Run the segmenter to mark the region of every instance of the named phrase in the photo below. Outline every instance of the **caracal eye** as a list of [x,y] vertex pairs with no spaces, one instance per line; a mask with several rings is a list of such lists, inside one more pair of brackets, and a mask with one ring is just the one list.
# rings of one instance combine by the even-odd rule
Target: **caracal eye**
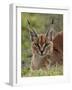
[[47,43],[43,46],[46,47],[50,44]]

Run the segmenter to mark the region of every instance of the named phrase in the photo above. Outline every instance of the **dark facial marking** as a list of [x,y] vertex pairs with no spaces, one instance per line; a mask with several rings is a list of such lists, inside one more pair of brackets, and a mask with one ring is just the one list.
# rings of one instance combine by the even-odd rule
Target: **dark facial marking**
[[43,48],[42,53],[43,53],[45,49],[49,44],[47,42]]
[[38,43],[35,43],[36,47],[38,47],[38,48],[41,53],[42,56],[45,49],[49,44],[47,42],[43,48],[43,49],[42,51]]
[[39,37],[39,43],[42,47],[43,45],[46,41],[46,39],[45,35],[41,34]]
[[40,51],[40,47],[38,43],[35,43],[35,44],[39,49]]

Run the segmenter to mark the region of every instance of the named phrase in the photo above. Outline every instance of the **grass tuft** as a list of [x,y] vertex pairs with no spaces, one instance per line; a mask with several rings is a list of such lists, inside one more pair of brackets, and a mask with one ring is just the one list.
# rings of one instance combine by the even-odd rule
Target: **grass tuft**
[[61,66],[54,67],[56,66],[51,67],[49,70],[41,70],[43,69],[37,70],[30,70],[30,68],[22,68],[21,75],[22,77],[27,76],[25,77],[38,76],[52,76],[63,75],[63,66],[59,65]]

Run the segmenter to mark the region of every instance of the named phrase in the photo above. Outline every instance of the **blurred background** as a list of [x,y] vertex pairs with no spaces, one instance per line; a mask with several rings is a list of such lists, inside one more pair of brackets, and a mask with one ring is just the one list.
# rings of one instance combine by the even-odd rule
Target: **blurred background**
[[41,14],[37,13],[28,13],[22,12],[21,15],[21,71],[22,69],[21,74],[23,76],[28,74],[26,73],[28,73],[30,69],[31,59],[32,58],[31,43],[29,31],[27,29],[28,25],[27,20],[31,21],[30,22],[30,26],[35,28],[38,34],[43,33],[45,33],[51,28],[52,18],[54,22],[54,27],[53,27],[56,33],[57,32],[64,30],[63,29],[63,15],[61,14],[43,14],[39,13]]

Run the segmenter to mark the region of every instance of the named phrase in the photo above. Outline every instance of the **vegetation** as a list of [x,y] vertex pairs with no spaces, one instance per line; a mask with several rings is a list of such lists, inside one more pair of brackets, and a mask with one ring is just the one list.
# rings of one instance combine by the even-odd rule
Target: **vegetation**
[[31,60],[32,56],[31,45],[30,35],[27,29],[28,25],[27,23],[27,19],[30,21],[31,25],[31,27],[34,27],[36,29],[37,33],[46,33],[49,29],[49,27],[52,21],[53,18],[54,20],[54,26],[55,24],[54,28],[56,32],[63,30],[63,15],[61,14],[45,14],[31,13],[26,13],[22,12],[21,15],[21,31],[22,29],[21,34],[21,75],[24,76],[37,76],[50,75],[48,76],[55,75],[59,75],[63,74],[63,69],[61,67],[63,66],[58,67],[58,69],[57,69],[54,67],[47,71],[37,70],[39,71],[31,71],[30,68]]
[[23,69],[22,67],[22,73],[21,71],[22,78],[24,76],[28,77],[28,76],[32,77],[30,76],[50,76],[63,75],[63,68],[64,67],[60,66],[57,67],[54,66],[52,67],[48,70],[41,70],[43,69],[37,70],[30,70],[30,68],[25,68]]

